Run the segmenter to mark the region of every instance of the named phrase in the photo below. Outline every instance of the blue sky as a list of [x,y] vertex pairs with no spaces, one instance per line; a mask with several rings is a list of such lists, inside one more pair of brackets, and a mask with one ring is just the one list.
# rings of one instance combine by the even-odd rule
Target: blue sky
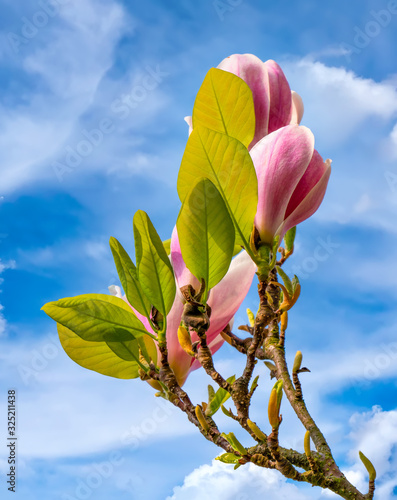
[[[147,210],[164,240],[170,236],[180,206],[174,185],[188,134],[183,117],[190,114],[196,93],[208,69],[232,53],[253,53],[263,60],[274,59],[283,67],[292,88],[302,95],[305,105],[303,124],[313,129],[320,154],[333,160],[333,172],[324,202],[317,214],[299,227],[296,252],[287,269],[301,276],[302,296],[290,317],[288,348],[291,359],[298,348],[313,373],[302,376],[306,400],[333,448],[338,461],[354,483],[365,491],[365,474],[356,456],[360,448],[371,457],[379,472],[378,499],[397,498],[397,338],[396,293],[397,223],[397,72],[394,49],[397,45],[397,5],[394,1],[270,2],[255,0],[140,2],[85,0],[42,1],[0,0],[0,289],[1,429],[5,429],[4,395],[11,386],[18,389],[19,480],[17,498],[42,500],[93,498],[175,500],[212,498],[242,500],[267,498],[321,499],[321,490],[288,483],[276,473],[247,466],[235,472],[212,459],[219,453],[175,410],[164,405],[143,382],[115,380],[84,370],[70,361],[59,346],[53,322],[39,308],[48,301],[89,292],[106,293],[108,285],[119,284],[108,246],[109,235],[115,236],[133,254],[132,217],[137,209]],[[303,448],[303,429],[286,406],[281,438],[282,445]],[[265,425],[266,403],[270,386],[264,366],[258,366],[261,383],[256,396],[254,418]],[[218,366],[231,376],[241,361],[227,345],[217,355]],[[198,402],[205,398],[206,377],[197,371],[188,378],[187,387]],[[0,491],[4,490],[5,446],[3,438],[0,455]],[[243,305],[257,307],[254,290]],[[234,324],[246,323],[243,307]],[[220,415],[219,424],[228,430],[230,424]]]

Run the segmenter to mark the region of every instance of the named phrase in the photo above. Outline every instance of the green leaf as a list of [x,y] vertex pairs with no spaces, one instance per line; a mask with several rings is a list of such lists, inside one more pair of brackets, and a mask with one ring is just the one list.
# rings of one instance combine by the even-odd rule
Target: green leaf
[[144,293],[151,303],[165,318],[173,304],[176,292],[175,281],[171,264],[160,238],[148,216],[145,212],[138,210],[135,215],[133,220],[136,254],[138,279]]
[[272,363],[268,361],[264,361],[264,363],[270,371],[272,371],[276,372],[277,369],[275,365]]
[[259,375],[257,375],[253,381],[250,389],[250,392],[253,393],[253,392],[258,386]]
[[294,277],[292,281],[292,284],[293,292],[295,292],[296,287],[299,283],[300,284],[298,277],[295,274]]
[[[205,412],[206,416],[213,416],[226,401],[230,398],[230,394],[224,388],[220,388],[216,391],[215,395],[209,403]],[[232,385],[235,380],[235,375],[233,375],[226,380]]]
[[128,301],[139,313],[149,318],[150,314],[150,303],[143,292],[138,280],[136,268],[128,254],[116,238],[110,237],[110,245],[114,260],[120,280]]
[[228,135],[237,139],[247,147],[251,142],[255,133],[255,113],[252,92],[248,85],[240,78],[232,73],[215,68],[211,68],[208,72],[199,90],[195,101],[192,118],[193,122],[193,128],[201,125],[218,132]]
[[119,342],[107,342],[108,347],[114,352],[117,356],[126,361],[133,361],[139,364],[139,345],[136,339],[135,341]]
[[257,207],[258,194],[256,173],[249,152],[241,142],[224,134],[210,130],[201,126],[197,126],[189,137],[182,161],[177,183],[178,193],[181,200],[183,202],[198,178],[206,177],[214,183],[221,195],[227,207],[236,229],[236,243],[244,246],[248,252],[251,252],[248,242],[252,230]]
[[84,368],[94,371],[104,375],[122,379],[133,379],[139,377],[139,365],[134,362],[124,361],[113,352],[105,342],[94,342],[86,341],[70,330],[62,325],[58,324],[58,332],[61,344],[67,355],[76,363]]
[[157,362],[158,354],[156,344],[154,340],[150,337],[148,335],[144,335],[144,336],[139,338],[138,341],[140,348],[145,359],[148,363],[153,362],[155,366],[157,366]]
[[187,267],[199,281],[204,280],[207,292],[222,280],[227,272],[233,256],[235,233],[234,226],[222,197],[213,183],[208,179],[201,179],[193,187],[184,201],[176,223],[182,255]]
[[[147,367],[142,363],[140,357],[140,352],[148,363],[150,363],[151,359],[146,347],[145,341],[146,339],[150,341],[154,344],[153,340],[147,336],[137,339],[132,341],[122,342],[107,342],[108,347],[114,352],[117,356],[126,361],[131,361],[135,362],[145,371],[147,371]],[[157,360],[157,353],[154,359]]]
[[273,388],[274,389],[276,390],[277,394],[277,403],[278,411],[279,411],[283,394],[283,382],[280,378],[275,384]]
[[171,252],[171,239],[166,239],[168,240],[164,240],[163,243],[164,248],[168,256]]
[[293,289],[294,289],[291,281],[287,274],[284,271],[280,266],[276,266],[277,270],[283,281],[286,289],[287,289],[290,298],[291,298],[293,294]]
[[245,448],[236,437],[233,432],[229,432],[227,435],[223,433],[222,434],[232,447],[237,451],[244,455],[248,452]]
[[294,247],[294,243],[296,234],[296,226],[288,230],[284,237],[285,247],[285,248],[287,252],[291,252],[292,251]]
[[225,453],[221,455],[215,458],[215,459],[227,464],[238,464],[238,459],[239,461],[240,457],[238,457],[232,453]]
[[119,342],[132,340],[148,333],[141,322],[135,315],[132,310],[125,301],[119,298],[111,296],[99,294],[87,294],[69,298],[61,299],[55,302],[48,303],[42,307],[46,314],[62,325],[70,329],[84,340],[90,341]]
[[209,384],[208,387],[208,402],[210,403],[213,398],[214,398],[216,393],[215,392],[214,388]]
[[233,257],[239,254],[242,250],[242,249],[241,245],[235,244],[233,252]]
[[232,418],[232,414],[229,410],[228,411],[224,405],[221,405],[221,409],[224,414],[229,417]]

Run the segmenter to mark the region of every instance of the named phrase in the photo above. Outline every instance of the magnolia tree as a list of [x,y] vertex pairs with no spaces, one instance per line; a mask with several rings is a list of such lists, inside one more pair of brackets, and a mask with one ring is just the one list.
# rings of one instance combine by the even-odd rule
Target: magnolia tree
[[[177,189],[182,205],[170,240],[162,242],[147,214],[138,210],[133,219],[136,265],[115,237],[110,239],[110,245],[124,293],[116,286],[110,287],[111,295],[89,294],[47,303],[42,309],[57,322],[60,340],[65,351],[79,365],[106,375],[123,379],[141,378],[157,390],[156,396],[161,396],[180,409],[205,438],[224,450],[217,459],[236,468],[250,462],[264,468],[276,469],[287,478],[329,489],[345,499],[372,499],[374,495],[375,468],[360,451],[360,457],[369,474],[369,492],[361,493],[347,479],[337,465],[325,437],[311,416],[303,398],[299,374],[309,369],[302,367],[302,353],[298,350],[291,371],[286,364],[285,343],[289,311],[297,301],[300,291],[299,278],[286,275],[282,266],[293,254],[296,225],[310,217],[322,203],[330,175],[331,160],[325,161],[314,148],[314,136],[308,128],[299,125],[303,114],[303,100],[290,87],[280,67],[273,61],[263,62],[253,55],[232,55],[208,72],[198,92],[191,117],[187,117],[189,136],[177,180]],[[259,378],[253,378],[257,361],[264,361],[276,383],[271,391],[268,406],[268,423],[250,420],[250,408]],[[284,394],[305,429],[303,452],[282,447],[279,441],[282,419],[279,408]],[[226,341],[244,357],[243,373],[227,378],[217,370],[212,356]],[[208,385],[208,402],[194,403],[183,388],[190,371],[203,368],[217,386]],[[238,327],[247,334],[243,338],[232,332],[233,318],[248,292],[256,275],[260,307],[255,315],[248,309],[248,324]],[[224,434],[216,423],[215,415],[219,409],[250,435],[241,443],[232,432]],[[227,408],[225,404],[229,397],[233,404]]]

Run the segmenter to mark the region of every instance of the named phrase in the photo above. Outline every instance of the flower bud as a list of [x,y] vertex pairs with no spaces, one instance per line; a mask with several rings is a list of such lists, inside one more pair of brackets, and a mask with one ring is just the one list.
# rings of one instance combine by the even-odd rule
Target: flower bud
[[303,356],[301,351],[297,351],[294,361],[292,373],[296,373],[300,370]]
[[198,404],[195,409],[195,413],[198,420],[202,428],[207,432],[209,429],[209,425],[205,418],[205,417],[200,406]]
[[178,329],[177,336],[178,334],[178,340],[183,350],[189,355],[194,357],[194,353],[192,349],[192,343],[190,335],[188,331],[183,324],[181,324]]
[[281,331],[286,331],[288,324],[288,314],[286,311],[281,314],[281,321],[280,328],[281,326]]
[[308,458],[311,457],[310,437],[310,431],[306,431],[304,439],[304,449],[305,453]]
[[279,422],[277,404],[277,391],[274,389],[272,389],[269,400],[268,410],[268,414],[269,422],[273,429],[278,428]]
[[248,308],[247,309],[247,313],[249,321],[251,327],[254,327],[255,321],[255,316],[252,311]]
[[264,443],[267,439],[267,436],[262,432],[256,424],[249,419],[247,419],[247,424],[250,429],[260,441],[264,441]]
[[376,471],[371,461],[360,451],[359,452],[359,456],[361,460],[368,472],[370,481],[375,481],[376,477]]

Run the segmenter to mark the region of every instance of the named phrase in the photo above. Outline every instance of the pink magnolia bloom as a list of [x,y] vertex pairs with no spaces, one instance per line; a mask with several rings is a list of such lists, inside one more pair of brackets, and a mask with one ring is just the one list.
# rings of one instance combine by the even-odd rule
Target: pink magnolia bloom
[[288,230],[309,217],[318,209],[324,197],[331,170],[331,160],[324,161],[320,155],[314,148],[314,136],[307,127],[295,125],[288,125],[266,136],[253,147],[250,153],[255,167],[258,179],[258,204],[255,225],[259,232],[262,241],[271,244],[276,235],[283,237]]
[[[256,127],[254,137],[248,149],[250,149],[265,136],[280,128],[289,124],[299,124],[303,115],[303,101],[296,92],[291,92],[288,82],[280,66],[273,59],[263,62],[257,57],[251,54],[235,54],[226,58],[219,64],[218,68],[232,73],[244,80],[252,91],[255,111]],[[192,117],[184,117],[189,126],[189,135],[193,128]]]
[[[230,323],[248,292],[256,270],[256,266],[245,251],[233,259],[228,272],[222,280],[211,290],[208,303],[212,310],[209,329],[207,333],[207,342],[213,354],[220,348],[224,341],[220,334],[225,327]],[[179,343],[177,334],[180,324],[184,306],[180,292],[178,290],[171,310],[167,316],[167,329],[166,333],[169,363],[177,378],[179,385],[183,384],[190,372],[200,367],[200,363],[187,354],[182,348]],[[187,269],[183,261],[175,227],[172,240],[171,259],[179,288],[189,283],[196,289],[199,282]],[[135,313],[149,332],[154,333],[147,319],[134,309]],[[108,288],[112,294],[124,299],[128,303],[124,295],[122,296],[120,287],[113,286]],[[192,342],[199,340],[196,334],[192,332]]]

